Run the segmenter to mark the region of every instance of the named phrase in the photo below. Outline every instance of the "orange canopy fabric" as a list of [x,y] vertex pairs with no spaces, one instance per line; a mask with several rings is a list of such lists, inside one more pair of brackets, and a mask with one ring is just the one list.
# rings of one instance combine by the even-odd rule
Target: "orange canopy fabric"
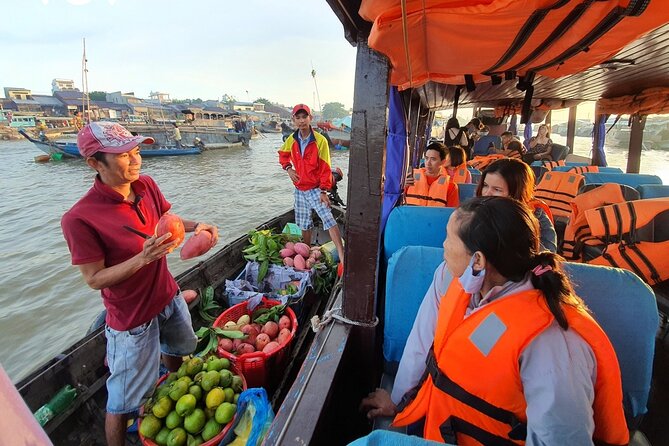
[[598,100],[596,104],[596,114],[613,114],[617,115],[626,114],[639,114],[641,115],[669,113],[669,87],[655,87],[646,89],[639,93],[634,95],[627,95],[614,98],[602,99]]
[[[489,74],[513,70],[521,75],[529,71],[555,78],[583,71],[612,57],[628,44],[669,21],[669,9],[662,0],[651,0],[638,17],[626,16],[616,21],[616,16],[625,12],[625,8],[640,4],[632,0],[588,1],[574,1],[563,2],[556,0],[406,0],[404,13],[401,0],[362,0],[359,12],[362,17],[374,23],[368,40],[370,47],[386,55],[391,62],[391,83],[403,89],[419,86],[429,81],[455,85],[465,84],[464,75],[472,75],[475,82],[490,80]],[[517,39],[519,43],[516,50],[506,61],[500,62],[532,14],[542,10],[544,15],[528,35]],[[605,28],[603,36],[583,48],[582,42],[592,31]],[[574,45],[580,49],[560,61],[555,61]],[[563,24],[574,17],[574,26],[568,27]]]

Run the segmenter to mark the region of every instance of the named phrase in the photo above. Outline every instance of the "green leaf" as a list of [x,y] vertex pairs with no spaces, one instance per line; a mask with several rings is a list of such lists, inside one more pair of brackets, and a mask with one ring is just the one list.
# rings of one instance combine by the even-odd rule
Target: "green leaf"
[[208,327],[202,327],[194,333],[199,338],[204,338],[206,334],[207,335],[209,334],[210,330]]
[[270,262],[267,259],[263,260],[259,268],[258,277],[258,283],[260,284],[265,277],[268,271],[269,263]]
[[214,331],[217,335],[226,337],[230,339],[244,339],[248,336],[238,330],[225,330],[218,328],[213,328]]

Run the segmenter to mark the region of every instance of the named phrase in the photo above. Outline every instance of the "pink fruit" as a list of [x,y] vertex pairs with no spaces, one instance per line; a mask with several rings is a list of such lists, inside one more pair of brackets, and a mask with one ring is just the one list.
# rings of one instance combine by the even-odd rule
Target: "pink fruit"
[[311,257],[315,258],[317,261],[322,255],[322,254],[320,250],[312,250]]
[[314,259],[310,257],[306,262],[306,269],[310,269],[316,264],[315,259]]
[[294,247],[295,252],[300,255],[304,258],[308,258],[310,254],[310,250],[309,246],[303,243],[296,243]]
[[289,267],[293,267],[294,265],[294,259],[290,257],[286,257],[282,259],[285,266]]
[[295,251],[293,249],[285,248],[280,250],[280,255],[282,258],[286,258],[291,257],[295,255]]
[[177,246],[185,239],[185,228],[183,222],[180,217],[174,214],[168,214],[170,213],[162,215],[155,229],[155,233],[156,237],[160,237],[169,232],[172,235],[162,243],[170,243],[174,241],[178,241]]
[[229,352],[233,351],[233,341],[227,338],[219,338],[218,344],[218,348],[223,350],[227,352]]
[[292,324],[291,323],[290,317],[284,315],[280,317],[278,324],[280,330],[286,329],[290,329]]
[[243,340],[241,339],[234,339],[233,342],[233,346],[232,350],[238,350],[239,346],[243,343]]
[[264,350],[264,348],[269,342],[270,344],[270,337],[265,333],[260,333],[256,338],[255,346],[258,351]]
[[277,350],[281,347],[279,343],[274,341],[272,341],[267,344],[263,349],[263,353],[269,354]]
[[306,263],[305,259],[301,254],[297,254],[294,258],[293,260],[295,269],[300,270],[304,270],[306,267]]
[[181,260],[185,260],[203,255],[211,249],[213,238],[212,234],[206,230],[202,230],[196,235],[191,236],[186,242],[182,248],[180,254]]
[[276,341],[281,345],[285,344],[287,342],[291,339],[292,335],[291,331],[287,328],[283,328],[279,333]]
[[289,242],[291,241],[285,243],[284,249],[289,249],[294,250],[294,242]]
[[279,327],[277,323],[272,321],[270,321],[265,324],[264,325],[261,332],[266,334],[268,335],[270,339],[272,339],[276,338],[279,332]]
[[247,343],[243,343],[241,344],[240,344],[236,351],[238,356],[239,355],[240,355],[248,353],[252,353],[256,351],[255,347],[252,345]]

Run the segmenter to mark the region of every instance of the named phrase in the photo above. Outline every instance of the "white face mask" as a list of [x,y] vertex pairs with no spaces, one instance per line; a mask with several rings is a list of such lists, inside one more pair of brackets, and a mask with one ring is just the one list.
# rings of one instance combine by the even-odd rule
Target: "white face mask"
[[485,276],[485,268],[477,272],[473,271],[473,266],[475,259],[475,255],[473,255],[467,267],[461,277],[458,278],[459,281],[464,291],[469,294],[474,294],[480,292],[481,288],[482,288]]

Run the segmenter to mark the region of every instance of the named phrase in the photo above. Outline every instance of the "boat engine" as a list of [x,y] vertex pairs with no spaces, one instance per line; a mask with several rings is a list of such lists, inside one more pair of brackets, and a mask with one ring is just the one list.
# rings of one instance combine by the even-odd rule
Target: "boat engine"
[[339,167],[331,168],[332,174],[332,188],[328,193],[331,203],[335,204],[342,207],[345,207],[345,205],[338,193],[337,183],[341,181],[344,176],[343,171]]

